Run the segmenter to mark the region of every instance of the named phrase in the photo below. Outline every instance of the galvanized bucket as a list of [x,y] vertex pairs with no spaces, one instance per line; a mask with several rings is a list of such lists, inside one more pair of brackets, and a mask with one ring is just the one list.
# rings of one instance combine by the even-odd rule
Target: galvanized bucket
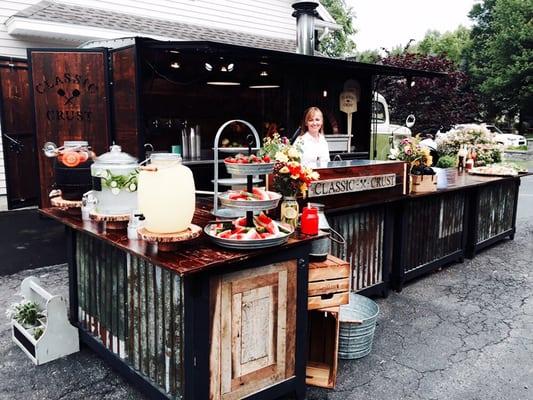
[[350,293],[350,301],[348,305],[344,305],[340,307],[340,314],[339,349],[338,354],[340,359],[355,359],[363,357],[370,353],[372,346],[377,317],[379,313],[379,307],[375,302],[368,298],[354,293]]

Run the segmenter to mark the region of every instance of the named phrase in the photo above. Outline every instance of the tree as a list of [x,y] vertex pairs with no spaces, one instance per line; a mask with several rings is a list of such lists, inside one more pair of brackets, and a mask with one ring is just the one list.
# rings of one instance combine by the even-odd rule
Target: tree
[[456,63],[456,65],[462,65],[465,50],[469,47],[471,42],[470,35],[470,29],[460,26],[456,30],[449,32],[441,33],[437,31],[433,30],[428,31],[425,36],[416,46],[414,52],[421,54],[434,56],[443,55]]
[[327,10],[335,20],[337,24],[343,28],[333,32],[326,36],[320,43],[319,50],[326,55],[330,57],[344,57],[353,56],[355,51],[356,46],[351,36],[357,32],[353,25],[353,20],[355,16],[351,8],[345,6],[342,0],[321,0],[321,3]]
[[378,91],[385,96],[389,104],[391,113],[391,120],[398,122],[403,122],[408,114],[414,113],[417,119],[414,132],[434,131],[441,126],[447,126],[463,122],[475,121],[478,114],[478,105],[476,97],[469,88],[469,81],[467,75],[459,69],[453,61],[442,55],[438,56],[430,56],[411,53],[405,53],[400,55],[390,55],[382,60],[383,64],[399,67],[448,73],[444,78],[429,78],[415,77],[411,80],[397,77],[388,77],[381,80]]
[[467,52],[467,69],[473,79],[473,83],[483,98],[487,117],[494,117],[499,114],[506,114],[511,117],[520,113],[533,103],[533,3],[529,0],[485,0],[481,3],[475,4],[469,15],[475,22],[472,31],[472,43]]
[[381,57],[380,53],[376,50],[365,50],[365,51],[357,53],[354,61],[368,63],[376,63],[380,61]]

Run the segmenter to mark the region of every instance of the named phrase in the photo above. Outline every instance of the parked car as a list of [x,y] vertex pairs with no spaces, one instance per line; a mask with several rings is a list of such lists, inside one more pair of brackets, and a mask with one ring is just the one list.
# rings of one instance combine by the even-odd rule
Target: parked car
[[[498,127],[492,124],[487,124],[483,123],[479,124],[472,123],[468,124],[459,124],[452,126],[452,130],[462,129],[467,128],[473,126],[480,126],[485,128],[496,135],[496,141],[506,147],[527,146],[527,140],[524,136],[516,134],[502,132]],[[447,132],[442,132],[437,132],[437,137],[441,137],[447,134]]]

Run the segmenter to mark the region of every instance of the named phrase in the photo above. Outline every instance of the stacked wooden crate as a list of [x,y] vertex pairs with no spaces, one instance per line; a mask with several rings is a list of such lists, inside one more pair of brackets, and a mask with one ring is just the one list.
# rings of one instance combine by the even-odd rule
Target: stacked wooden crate
[[309,312],[308,321],[308,359],[306,373],[306,383],[310,385],[329,388],[334,388],[336,381],[339,326],[339,306],[349,302],[350,280],[350,264],[329,254],[326,260],[318,262],[310,262],[309,267],[308,308]]

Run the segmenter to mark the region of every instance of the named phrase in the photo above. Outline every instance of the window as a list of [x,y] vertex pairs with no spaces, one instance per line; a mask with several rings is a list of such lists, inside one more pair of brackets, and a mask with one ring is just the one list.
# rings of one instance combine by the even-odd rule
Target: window
[[379,102],[375,101],[373,101],[372,110],[372,119],[377,121],[378,122],[384,123],[385,121],[385,109],[383,104]]

